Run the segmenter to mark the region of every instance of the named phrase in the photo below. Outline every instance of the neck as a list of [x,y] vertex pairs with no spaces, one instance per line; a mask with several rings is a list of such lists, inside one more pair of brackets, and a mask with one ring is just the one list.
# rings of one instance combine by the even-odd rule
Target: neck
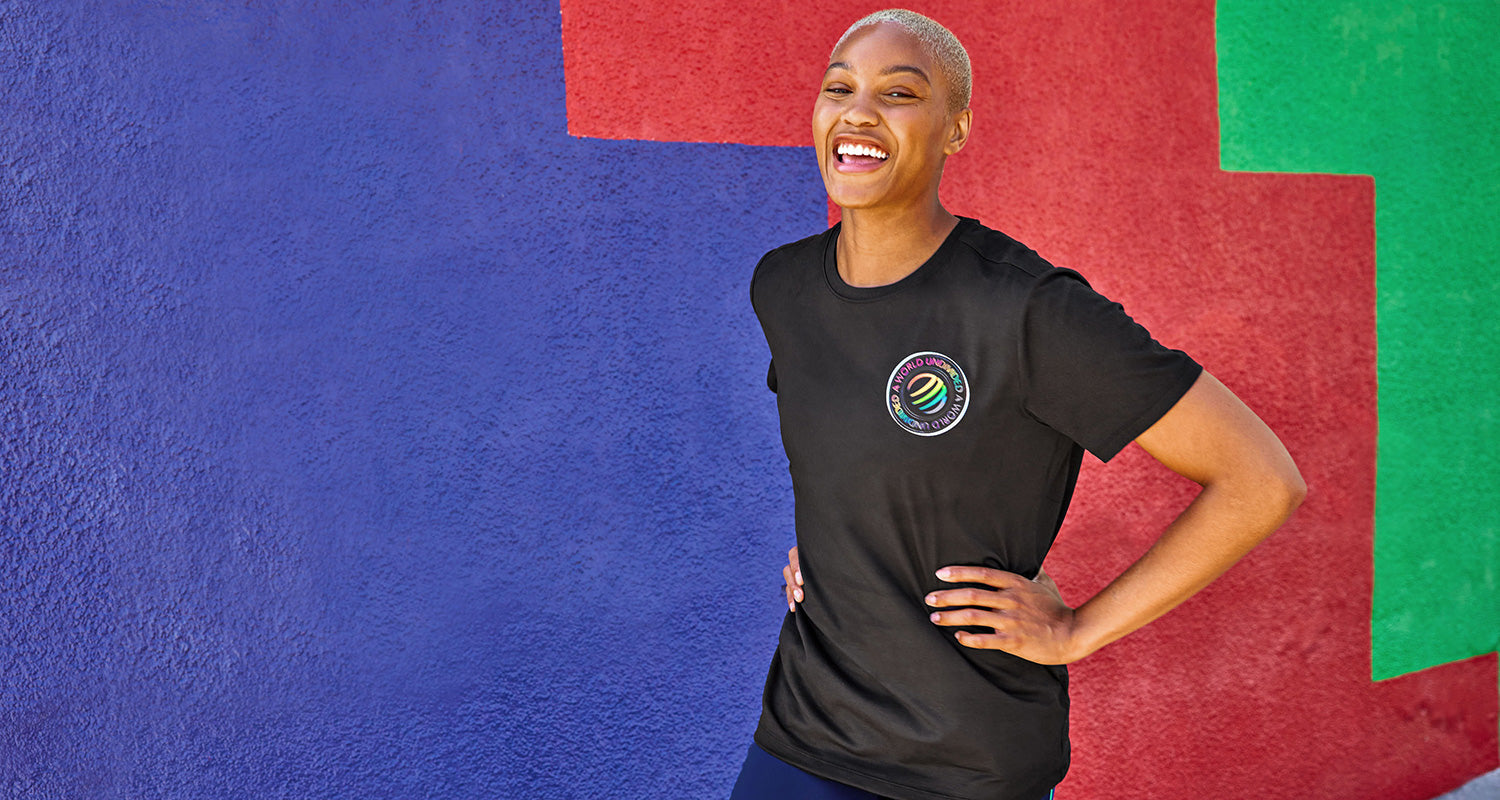
[[957,224],[959,220],[934,200],[917,208],[897,208],[843,209],[839,236],[836,247],[837,266],[841,278],[850,286],[865,287],[886,285],[900,280],[913,272],[930,258]]

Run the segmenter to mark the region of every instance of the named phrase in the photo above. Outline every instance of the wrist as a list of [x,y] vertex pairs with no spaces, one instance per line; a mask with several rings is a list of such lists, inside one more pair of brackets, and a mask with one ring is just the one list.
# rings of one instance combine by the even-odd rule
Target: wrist
[[1094,626],[1090,625],[1087,616],[1081,607],[1073,611],[1071,628],[1065,644],[1066,663],[1076,662],[1090,655],[1108,643]]

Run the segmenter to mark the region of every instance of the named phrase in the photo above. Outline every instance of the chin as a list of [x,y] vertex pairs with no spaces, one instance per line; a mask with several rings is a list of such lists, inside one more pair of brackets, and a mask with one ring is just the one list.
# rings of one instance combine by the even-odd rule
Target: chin
[[830,196],[830,201],[844,212],[881,208],[884,204],[875,200],[851,200]]
[[864,209],[879,206],[883,197],[883,192],[866,190],[862,191],[851,187],[832,185],[825,180],[825,188],[829,201],[843,209]]

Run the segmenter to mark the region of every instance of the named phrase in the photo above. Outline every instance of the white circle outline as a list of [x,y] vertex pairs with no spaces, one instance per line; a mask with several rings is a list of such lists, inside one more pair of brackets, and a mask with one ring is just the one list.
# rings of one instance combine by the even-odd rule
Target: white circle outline
[[[935,351],[919,351],[900,359],[888,377],[883,403],[894,422],[903,430],[913,435],[928,437],[940,435],[949,431],[959,423],[967,412],[969,405],[969,385],[966,373],[955,359]],[[942,359],[955,369],[963,382],[963,394],[964,404],[958,416],[949,424],[938,430],[930,432],[922,432],[916,431],[901,423],[889,399],[895,377],[900,368],[911,360],[924,356],[935,356]]]

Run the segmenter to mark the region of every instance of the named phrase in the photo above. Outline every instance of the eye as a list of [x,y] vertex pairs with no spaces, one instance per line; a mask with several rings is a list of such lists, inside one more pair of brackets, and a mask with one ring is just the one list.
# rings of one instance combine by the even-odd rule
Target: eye
[[842,95],[851,94],[850,90],[842,86],[828,86],[823,90],[827,93],[838,95]]
[[902,99],[915,99],[917,96],[905,90],[898,89],[886,92],[886,96]]

